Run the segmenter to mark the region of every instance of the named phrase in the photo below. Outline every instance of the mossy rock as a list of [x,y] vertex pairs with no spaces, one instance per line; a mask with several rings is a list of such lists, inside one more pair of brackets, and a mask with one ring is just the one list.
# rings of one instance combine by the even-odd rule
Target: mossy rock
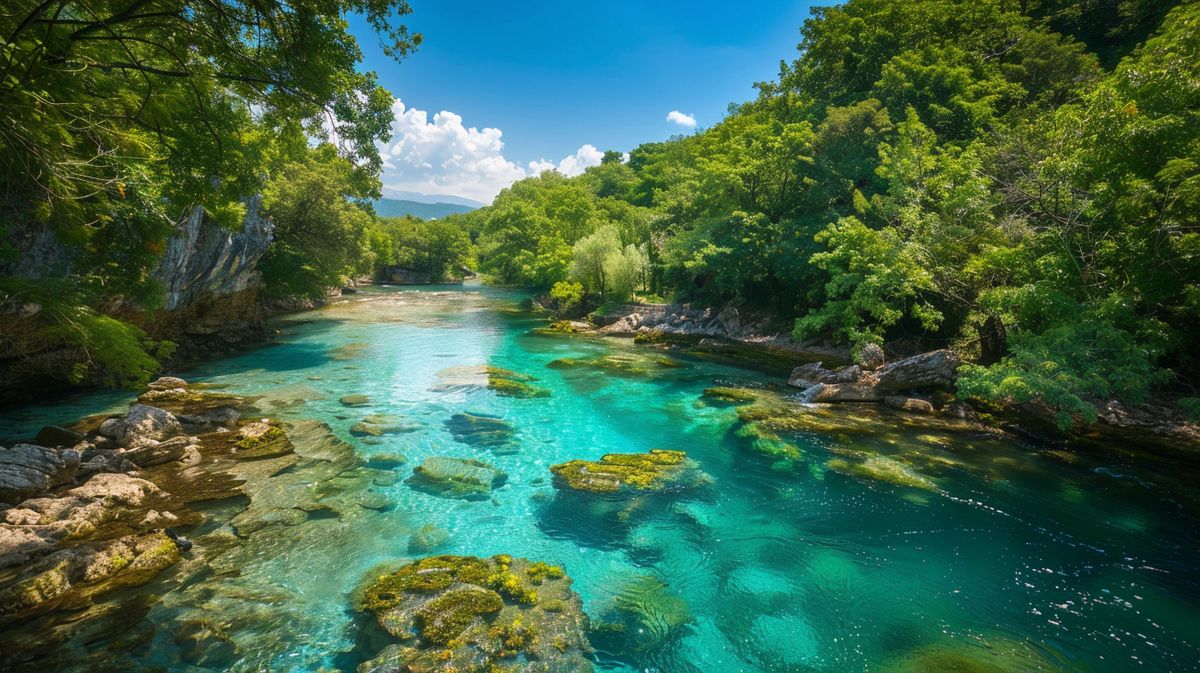
[[688,460],[684,452],[654,449],[646,453],[638,454],[606,454],[598,461],[575,460],[551,466],[555,488],[590,493],[618,493],[629,494],[686,490],[710,483],[711,479],[701,471],[695,461]]
[[970,641],[952,641],[939,645],[925,645],[886,661],[880,668],[881,673],[1023,673],[1027,671],[1037,671],[1045,673],[1057,673],[1063,669],[1022,643],[1002,638],[988,641],[986,647]]
[[669,357],[658,355],[642,355],[615,354],[592,357],[564,358],[551,361],[547,366],[553,369],[566,370],[590,370],[620,376],[638,378],[649,378],[667,371],[687,368],[689,365]]
[[938,486],[933,480],[917,471],[911,466],[892,457],[864,452],[846,451],[845,456],[831,459],[826,462],[826,468],[852,477],[937,492]]
[[488,388],[494,391],[497,395],[516,398],[540,398],[549,397],[551,393],[548,389],[532,385],[529,381],[537,381],[534,377],[495,367],[487,367]]
[[571,581],[558,567],[500,555],[489,558],[462,556],[437,556],[421,559],[391,572],[375,573],[356,594],[356,608],[371,615],[383,631],[398,641],[361,666],[359,671],[456,671],[460,673],[489,673],[500,670],[578,673],[593,671],[581,600],[570,588]]
[[462,412],[454,415],[446,422],[446,426],[455,440],[470,445],[484,447],[499,447],[508,444],[515,433],[511,426],[501,419],[485,415]]
[[243,422],[239,429],[237,439],[231,449],[240,459],[260,459],[278,457],[292,452],[293,446],[282,423],[275,420],[263,419]]
[[508,477],[507,473],[485,462],[476,460],[435,456],[426,459],[414,469],[414,474],[405,482],[415,489],[443,497],[472,500],[480,500],[487,499],[493,490],[504,485]]
[[740,425],[735,431],[735,435],[745,442],[749,450],[754,453],[776,461],[775,465],[780,468],[792,467],[795,463],[803,460],[805,456],[803,450],[795,444],[784,439],[767,425],[759,422],[748,422]]
[[746,404],[754,402],[760,399],[761,395],[759,391],[745,388],[729,387],[720,386],[707,388],[702,392],[702,398],[706,400],[731,404]]

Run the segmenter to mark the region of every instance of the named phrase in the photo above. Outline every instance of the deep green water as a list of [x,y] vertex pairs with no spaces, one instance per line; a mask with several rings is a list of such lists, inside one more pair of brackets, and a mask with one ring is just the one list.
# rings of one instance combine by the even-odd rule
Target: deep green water
[[[630,349],[631,345],[531,333],[541,322],[516,310],[518,296],[498,289],[421,289],[374,288],[332,306],[284,320],[278,344],[180,373],[190,380],[222,384],[238,394],[264,395],[263,412],[282,418],[325,420],[364,456],[404,453],[401,479],[425,456],[445,455],[485,459],[511,475],[492,501],[458,502],[416,492],[399,480],[346,480],[342,488],[386,498],[388,506],[262,528],[197,570],[178,571],[152,588],[163,595],[147,617],[160,627],[142,659],[178,671],[202,670],[184,663],[171,631],[180,619],[219,619],[241,651],[232,670],[311,671],[354,667],[357,629],[348,594],[370,567],[405,558],[410,534],[429,522],[451,531],[451,542],[438,553],[511,554],[563,565],[594,618],[638,577],[656,577],[664,586],[642,647],[597,652],[600,671],[924,671],[939,651],[1015,671],[1200,671],[1200,505],[1193,470],[1123,447],[1066,459],[1029,446],[908,428],[866,437],[804,435],[791,438],[807,451],[804,466],[788,473],[772,469],[732,435],[735,410],[701,403],[700,392],[713,384],[777,385],[781,378],[696,359],[644,379],[545,367],[551,360]],[[716,481],[708,497],[662,506],[624,530],[602,527],[581,514],[553,509],[547,467],[559,461],[656,448],[684,449]],[[850,447],[903,457],[933,480],[937,488],[925,490],[851,477],[824,469],[832,450]],[[488,364],[534,375],[553,395],[544,399],[502,399],[487,389],[439,386],[438,372],[452,366]],[[0,436],[11,438],[129,402],[129,395],[109,393],[15,411],[0,426]],[[501,416],[517,429],[516,451],[501,454],[453,441],[443,422],[463,409]],[[364,413],[398,414],[420,423],[423,429],[368,445],[347,432]],[[243,505],[228,503],[208,510],[212,522],[192,534],[199,546],[233,531],[228,522]],[[337,399],[353,392],[371,396],[371,407],[347,410]],[[287,488],[312,488],[322,473],[301,473]]]

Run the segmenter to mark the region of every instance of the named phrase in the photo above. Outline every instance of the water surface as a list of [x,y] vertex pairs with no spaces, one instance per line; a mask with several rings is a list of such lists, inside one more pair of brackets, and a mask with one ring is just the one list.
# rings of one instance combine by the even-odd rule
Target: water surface
[[[597,641],[599,671],[917,671],[956,656],[1004,671],[1200,671],[1200,531],[1194,473],[1128,449],[1074,456],[972,435],[902,427],[864,434],[803,434],[788,438],[805,450],[805,462],[785,471],[754,455],[734,433],[736,410],[701,401],[702,390],[713,385],[779,385],[781,377],[696,359],[640,377],[546,367],[553,360],[646,350],[624,343],[537,334],[541,321],[517,309],[519,294],[472,286],[426,289],[373,288],[326,308],[285,318],[277,344],[178,373],[243,395],[261,395],[264,413],[288,420],[324,420],[365,459],[407,457],[392,479],[339,477],[336,468],[299,466],[262,489],[336,488],[366,504],[353,515],[315,516],[238,529],[243,501],[216,503],[206,511],[211,521],[193,534],[200,548],[222,549],[204,559],[205,568],[178,569],[151,587],[162,596],[145,617],[159,628],[135,658],[176,672],[221,669],[286,671],[351,670],[363,656],[349,594],[367,571],[383,562],[407,560],[410,535],[429,523],[450,532],[450,540],[438,553],[509,554],[562,564],[594,619],[609,613],[619,594],[644,606],[648,634],[619,642]],[[684,449],[715,481],[705,496],[661,505],[615,528],[555,507],[547,467],[563,461],[654,448]],[[402,481],[421,460],[434,454],[482,459],[508,472],[510,481],[488,501],[453,501],[414,490]],[[85,414],[123,407],[130,395],[106,393],[15,411],[0,429],[0,437],[20,437]],[[483,387],[447,384],[445,369],[482,363],[533,375],[549,398],[506,399]],[[930,478],[931,488],[913,488],[831,471],[824,464],[849,449],[893,457]],[[516,430],[516,440],[502,451],[455,442],[444,422],[461,411],[500,416]],[[233,662],[196,660],[174,638],[179,622],[211,619],[238,648]],[[349,426],[372,412],[402,416],[421,428],[368,443],[349,434]],[[348,409],[338,399],[351,393],[370,396],[370,406]]]

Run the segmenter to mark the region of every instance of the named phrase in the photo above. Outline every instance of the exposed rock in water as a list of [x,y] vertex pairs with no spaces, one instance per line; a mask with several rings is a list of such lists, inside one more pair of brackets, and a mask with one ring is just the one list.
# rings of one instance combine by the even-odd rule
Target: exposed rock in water
[[0,448],[0,502],[15,504],[26,498],[43,492],[53,487],[68,483],[73,479],[80,464],[80,453],[73,449],[58,450],[29,444],[19,444],[7,449]]
[[372,575],[359,593],[356,607],[374,618],[379,628],[396,641],[358,669],[359,673],[452,670],[462,673],[485,673],[514,666],[529,673],[586,673],[594,670],[586,635],[588,623],[579,597],[570,587],[571,581],[559,567],[499,555],[487,559],[458,556],[434,556],[411,563],[394,572]]
[[889,396],[884,398],[884,403],[891,407],[904,411],[922,414],[931,414],[935,413],[935,409],[930,401],[921,399],[902,396]]
[[472,500],[479,500],[488,498],[493,490],[504,485],[508,477],[505,472],[487,463],[476,460],[436,456],[427,458],[415,468],[414,473],[406,482],[412,487],[419,490],[444,497]]
[[639,454],[606,454],[598,461],[575,460],[551,466],[555,488],[592,493],[620,493],[629,495],[641,493],[659,493],[690,490],[711,483],[711,478],[700,470],[698,464],[686,458],[685,452],[654,449],[647,453]]
[[42,428],[34,438],[33,442],[39,446],[54,447],[72,447],[85,439],[85,436],[78,432],[57,426],[51,425]]
[[371,402],[371,398],[364,394],[352,394],[343,396],[339,400],[340,403],[345,406],[354,407],[369,406]]
[[453,415],[446,423],[447,428],[455,440],[469,445],[494,448],[506,446],[515,434],[511,426],[501,419],[484,415],[464,412]]
[[374,414],[365,417],[350,427],[350,433],[357,437],[369,436],[376,437],[384,435],[410,433],[420,431],[421,425],[408,421],[402,417],[393,415]]
[[899,360],[881,366],[873,371],[863,371],[862,367],[855,365],[831,371],[822,367],[818,362],[795,368],[789,378],[789,385],[804,389],[806,400],[813,402],[881,402],[898,392],[912,390],[950,389],[956,381],[956,370],[962,361],[950,350],[938,350]]
[[123,418],[106,420],[99,428],[99,434],[113,438],[120,446],[135,447],[141,442],[149,440],[160,441],[183,434],[182,425],[172,413],[160,408],[141,404],[133,404]]

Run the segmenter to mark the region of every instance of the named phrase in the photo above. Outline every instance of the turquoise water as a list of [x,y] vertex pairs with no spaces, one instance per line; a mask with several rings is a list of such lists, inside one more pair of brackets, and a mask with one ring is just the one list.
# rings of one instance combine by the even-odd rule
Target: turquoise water
[[[807,455],[799,469],[781,471],[750,452],[734,434],[735,409],[702,403],[700,394],[709,385],[778,385],[780,377],[696,359],[640,377],[546,367],[553,359],[645,350],[623,343],[533,333],[542,322],[517,310],[517,293],[471,286],[420,290],[373,288],[334,305],[283,320],[278,344],[178,373],[190,380],[219,384],[238,394],[259,395],[265,415],[325,421],[364,458],[405,454],[407,465],[367,473],[303,465],[264,479],[286,489],[311,489],[326,481],[370,506],[244,531],[235,526],[244,502],[216,503],[206,511],[211,521],[195,532],[195,557],[151,588],[162,596],[145,617],[158,628],[134,658],[175,671],[209,671],[189,663],[172,631],[180,621],[203,617],[219,621],[238,653],[215,669],[288,671],[351,670],[363,655],[349,594],[365,573],[382,562],[408,559],[408,537],[429,523],[450,531],[450,542],[437,553],[511,554],[563,565],[594,619],[654,577],[644,638],[596,644],[599,671],[929,671],[940,656],[982,662],[980,670],[1093,672],[1200,671],[1200,507],[1194,469],[1125,448],[1073,457],[966,434],[905,428],[865,435],[807,434],[791,437]],[[555,462],[657,448],[684,449],[715,481],[710,491],[694,499],[659,504],[617,527],[554,504],[547,468]],[[413,490],[402,481],[422,458],[437,455],[479,458],[507,471],[510,480],[489,501],[453,501]],[[129,402],[129,395],[111,392],[13,412],[0,430],[8,439]],[[925,490],[842,474],[824,467],[847,449],[903,457],[935,485]],[[505,399],[479,386],[445,385],[447,367],[487,364],[533,375],[552,395],[541,399]],[[496,451],[455,442],[444,422],[462,410],[499,416],[516,428],[515,450]],[[349,426],[370,412],[401,415],[422,429],[369,444],[349,435]],[[349,409],[338,402],[344,394],[368,394],[371,406]]]

